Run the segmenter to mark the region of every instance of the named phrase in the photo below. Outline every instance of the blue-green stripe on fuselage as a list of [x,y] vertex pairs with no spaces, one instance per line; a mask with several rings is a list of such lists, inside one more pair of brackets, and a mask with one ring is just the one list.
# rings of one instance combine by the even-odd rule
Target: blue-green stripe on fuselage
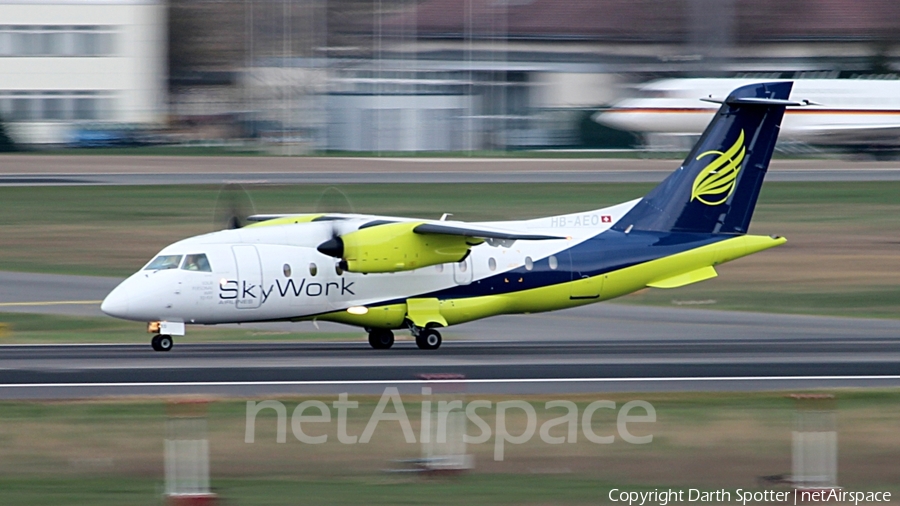
[[535,259],[531,270],[521,267],[463,285],[459,285],[438,291],[414,296],[427,298],[450,299],[502,294],[547,286],[600,275],[683,252],[735,237],[734,235],[714,234],[668,233],[633,231],[627,234],[613,230],[607,230],[581,243],[555,254],[558,264],[557,269],[551,269],[548,257]]

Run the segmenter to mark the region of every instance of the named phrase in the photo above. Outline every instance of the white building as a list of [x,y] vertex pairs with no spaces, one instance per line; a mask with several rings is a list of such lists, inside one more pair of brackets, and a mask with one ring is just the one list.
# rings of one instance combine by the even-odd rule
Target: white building
[[79,126],[103,124],[161,124],[166,118],[166,5],[160,0],[0,0],[0,117],[16,141],[31,144],[65,143]]

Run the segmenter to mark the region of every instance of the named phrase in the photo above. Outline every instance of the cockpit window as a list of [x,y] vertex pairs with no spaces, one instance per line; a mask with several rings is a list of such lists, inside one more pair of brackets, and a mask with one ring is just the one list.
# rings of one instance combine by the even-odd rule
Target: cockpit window
[[190,254],[185,256],[185,259],[181,269],[185,270],[204,272],[211,272],[211,267],[205,254]]
[[182,256],[180,255],[161,255],[157,257],[149,264],[145,268],[145,270],[156,270],[177,269],[181,262]]

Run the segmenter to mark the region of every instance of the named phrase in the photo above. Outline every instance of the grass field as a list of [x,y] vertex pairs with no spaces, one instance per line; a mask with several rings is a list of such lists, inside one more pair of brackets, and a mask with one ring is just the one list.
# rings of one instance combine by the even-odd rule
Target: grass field
[[[421,444],[404,441],[398,422],[379,422],[370,443],[338,444],[336,422],[306,426],[307,434],[329,436],[325,444],[311,445],[296,440],[289,427],[286,443],[276,443],[276,412],[263,410],[256,417],[255,442],[245,443],[246,401],[218,399],[209,405],[207,418],[213,488],[230,504],[594,504],[605,501],[610,488],[637,490],[671,487],[762,489],[759,477],[791,471],[791,440],[796,407],[783,393],[773,393],[585,394],[563,397],[576,403],[580,414],[589,402],[609,399],[619,405],[639,398],[653,405],[658,421],[631,424],[630,429],[635,435],[653,435],[651,443],[641,445],[627,444],[618,435],[612,444],[592,444],[579,434],[577,443],[550,445],[537,436],[520,445],[507,445],[503,462],[493,460],[494,440],[466,446],[475,460],[475,470],[462,476],[429,478],[383,471],[402,466],[395,461],[421,456]],[[135,399],[116,401],[47,402],[0,402],[0,504],[159,504],[163,482],[163,442],[166,437],[167,403],[161,399]],[[900,446],[896,424],[900,411],[900,392],[895,390],[859,391],[836,391],[840,484],[850,490],[900,490],[900,467],[895,465]],[[378,400],[375,396],[349,396],[361,404],[348,417],[347,434],[361,435]],[[600,410],[594,415],[592,429],[598,434],[616,434],[615,410]],[[537,414],[537,427],[565,412],[544,409],[549,396],[516,397],[532,404]],[[409,395],[402,399],[414,433],[419,434],[421,397]],[[525,432],[525,412],[511,409],[505,422],[510,435]],[[310,397],[280,398],[288,411]],[[488,426],[497,428],[493,409],[479,413]],[[550,429],[553,436],[566,435],[565,425]],[[488,396],[482,398],[495,403],[511,397]],[[315,396],[330,405],[338,396]],[[480,431],[470,422],[468,433],[475,436]]]
[[[790,240],[785,246],[720,267],[718,279],[675,290],[649,290],[623,298],[622,302],[661,305],[687,305],[744,310],[893,318],[900,316],[900,271],[897,266],[900,231],[900,182],[864,183],[765,183],[751,233],[784,235]],[[141,266],[162,247],[184,237],[214,230],[213,217],[219,188],[184,186],[180,187],[48,187],[0,188],[0,270],[124,276]],[[438,218],[445,211],[462,220],[517,219],[592,209],[640,197],[653,186],[644,184],[450,184],[416,185],[375,184],[342,186],[357,212]],[[325,186],[301,186],[255,186],[248,189],[258,213],[313,212]]]
[[[5,326],[0,336],[0,344],[129,343],[146,344],[149,338],[144,323],[126,321],[105,317],[81,317],[41,314],[11,313],[0,313],[0,323]],[[290,332],[249,328],[191,326],[190,333],[192,342],[300,341],[355,340],[364,340],[366,333],[347,327],[347,332],[317,332],[310,323],[305,324],[295,324],[297,331]]]
[[[565,476],[498,475],[482,476],[469,476],[429,479],[394,478],[385,476],[372,476],[313,481],[295,477],[228,479],[217,480],[213,490],[224,499],[224,504],[246,506],[297,505],[312,505],[319,506],[352,504],[391,505],[458,505],[462,503],[477,505],[568,504],[595,504],[604,501],[612,486],[595,480]],[[89,477],[85,478],[62,478],[0,479],[0,500],[4,504],[21,506],[63,504],[71,506],[118,506],[123,504],[157,506],[163,503],[160,479],[134,477],[111,479]]]

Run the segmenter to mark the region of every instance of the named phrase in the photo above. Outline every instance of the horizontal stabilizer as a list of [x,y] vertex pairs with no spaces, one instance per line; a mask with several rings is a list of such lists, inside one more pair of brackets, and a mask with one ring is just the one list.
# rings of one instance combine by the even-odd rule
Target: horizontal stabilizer
[[689,272],[649,283],[646,286],[656,288],[675,288],[684,286],[717,277],[717,273],[713,266],[707,266]]
[[798,107],[812,105],[818,105],[807,100],[801,101],[797,101],[782,99],[751,97],[745,97],[729,99],[718,99],[710,96],[699,100],[706,102],[719,104],[740,105],[776,105]]

